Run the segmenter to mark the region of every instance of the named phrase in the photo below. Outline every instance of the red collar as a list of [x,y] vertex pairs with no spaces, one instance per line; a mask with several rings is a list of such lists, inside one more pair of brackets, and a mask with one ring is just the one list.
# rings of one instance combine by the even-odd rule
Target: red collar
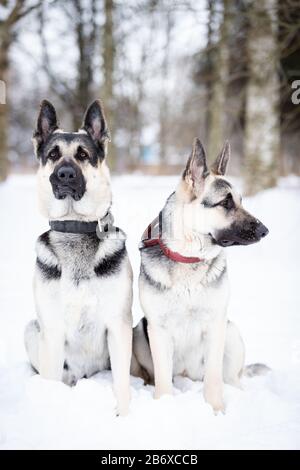
[[173,251],[165,245],[161,239],[162,216],[161,212],[158,217],[148,226],[144,233],[142,237],[142,248],[145,248],[157,245],[159,245],[161,249],[165,256],[174,261],[177,262],[189,264],[194,263],[203,262],[204,260],[200,258],[196,257],[190,257],[184,256],[177,252]]
[[175,252],[170,249],[165,245],[164,244],[160,238],[155,238],[157,239],[144,240],[143,243],[145,248],[152,246],[159,245],[161,249],[165,256],[172,260],[172,261],[184,263],[188,264],[193,263],[203,262],[204,260],[200,258],[196,257],[190,257],[184,256],[177,252]]

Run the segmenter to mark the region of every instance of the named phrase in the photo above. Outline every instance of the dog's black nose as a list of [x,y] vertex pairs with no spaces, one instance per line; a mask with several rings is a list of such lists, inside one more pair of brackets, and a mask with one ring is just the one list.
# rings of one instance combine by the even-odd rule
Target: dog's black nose
[[268,235],[269,231],[266,226],[264,226],[261,222],[257,221],[257,224],[255,232],[256,237],[260,239],[263,238]]
[[75,179],[76,177],[76,173],[75,169],[71,166],[69,166],[65,165],[65,166],[60,167],[57,172],[57,176],[60,181],[63,182],[68,183]]

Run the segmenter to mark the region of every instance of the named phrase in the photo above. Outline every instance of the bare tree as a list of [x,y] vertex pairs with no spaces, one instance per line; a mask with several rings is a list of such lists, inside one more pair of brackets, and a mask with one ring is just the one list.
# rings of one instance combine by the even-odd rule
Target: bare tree
[[[205,56],[205,74],[204,76],[202,69],[201,72],[202,77],[205,76],[206,91],[207,111],[209,109],[209,105],[211,101],[212,95],[212,78],[214,58],[215,48],[213,41],[213,28],[215,12],[214,4],[214,0],[207,0],[208,17],[207,26],[207,44],[206,51],[203,55]],[[206,114],[206,136],[209,132],[209,111]]]
[[[39,34],[42,42],[43,58],[43,68],[47,74],[51,90],[64,104],[71,116],[73,129],[78,129],[81,124],[84,111],[93,98],[94,92],[94,62],[98,28],[97,17],[97,0],[90,0],[88,9],[86,9],[87,4],[82,0],[68,0],[60,6],[65,14],[74,33],[75,41],[75,46],[78,58],[77,59],[74,84],[68,83],[65,78],[60,76],[55,72],[55,68],[51,62],[48,51],[48,45],[45,37],[46,17],[47,10],[49,7],[42,3],[39,13]],[[52,6],[57,8],[57,2],[54,2]],[[88,10],[89,15],[85,14]]]
[[[216,158],[216,156],[222,147],[224,138],[225,108],[229,75],[229,48],[228,39],[230,28],[230,7],[232,3],[232,0],[223,0],[223,14],[219,34],[219,38],[213,58],[213,81],[211,87],[211,94],[209,102],[208,117],[208,156],[211,161]],[[210,12],[213,8],[212,1],[210,3]]]
[[284,175],[292,172],[300,175],[299,143],[300,129],[300,106],[294,104],[291,95],[292,87],[295,80],[299,80],[300,74],[300,3],[294,0],[285,0],[287,1],[278,3],[279,42],[280,58],[281,104],[280,102],[281,121],[282,151],[280,157],[280,173]]
[[[40,2],[30,5],[29,2],[22,0],[17,0],[12,3],[4,0],[5,1],[1,1],[1,6],[5,7],[6,13],[4,18],[0,19],[0,78],[5,84],[9,93],[9,83],[10,61],[9,55],[11,46],[17,35],[17,31],[16,27],[20,20],[29,14],[39,6]],[[8,132],[9,110],[9,97],[8,95],[6,104],[0,104],[0,181],[6,178],[8,170],[8,160],[7,156],[8,150]]]
[[[122,77],[121,81],[116,79],[115,87],[118,91],[116,98],[118,110],[114,117],[114,125],[122,134],[127,136],[118,146],[118,153],[126,151],[127,159],[118,159],[118,169],[126,168],[134,168],[141,163],[144,153],[144,148],[142,135],[145,127],[149,122],[148,114],[143,108],[148,99],[147,81],[153,72],[153,61],[155,54],[154,40],[157,34],[157,0],[141,0],[129,6],[124,2],[118,5],[114,19],[115,24],[120,26],[116,32],[118,43],[115,65],[117,76]],[[128,43],[134,40],[139,35],[140,54],[133,63],[128,54]],[[142,25],[147,31],[147,35],[139,34]]]
[[248,194],[252,194],[264,188],[273,186],[277,181],[280,140],[279,115],[279,89],[278,66],[277,23],[277,0],[261,0],[260,2],[252,1],[249,6],[249,29],[247,42],[249,75],[246,91],[245,136],[244,140],[245,174],[246,190]]
[[115,4],[114,0],[104,0],[104,9],[105,21],[103,31],[103,46],[102,51],[104,75],[104,81],[101,95],[103,99],[105,106],[109,128],[112,136],[112,141],[109,148],[109,159],[111,168],[115,168],[117,160],[116,147],[114,143],[115,119],[115,107],[114,84],[114,80],[115,56],[116,52],[114,32],[114,16]]
[[90,6],[91,10],[91,15],[89,19],[89,29],[84,19],[84,8],[82,0],[74,0],[74,6],[76,13],[76,24],[75,28],[78,51],[77,81],[75,94],[77,98],[76,101],[76,107],[74,115],[74,125],[76,129],[80,126],[82,119],[82,114],[85,109],[92,99],[93,95],[94,76],[93,69],[93,62],[95,50],[98,26],[96,22],[96,0],[91,0]]
[[166,163],[167,152],[168,134],[170,129],[169,118],[169,101],[167,88],[168,86],[168,82],[170,63],[170,49],[171,37],[172,29],[174,25],[174,21],[171,9],[166,9],[165,14],[165,38],[164,55],[162,65],[162,84],[160,106],[160,114],[159,118],[160,122],[160,130],[159,134],[160,140],[160,161],[162,164]]

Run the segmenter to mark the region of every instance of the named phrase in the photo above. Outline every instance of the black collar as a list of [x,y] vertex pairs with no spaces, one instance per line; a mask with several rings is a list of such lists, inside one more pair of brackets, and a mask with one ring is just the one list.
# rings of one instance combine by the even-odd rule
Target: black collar
[[62,221],[56,220],[48,221],[52,231],[53,230],[55,231],[76,234],[82,234],[95,233],[98,225],[98,221],[84,222],[85,221],[69,220]]

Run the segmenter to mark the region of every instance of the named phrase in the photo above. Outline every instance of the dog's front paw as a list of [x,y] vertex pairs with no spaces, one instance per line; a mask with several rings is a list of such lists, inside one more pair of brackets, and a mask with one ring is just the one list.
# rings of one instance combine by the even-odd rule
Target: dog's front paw
[[116,417],[124,417],[128,415],[129,413],[129,405],[127,406],[121,406],[123,407],[117,406],[116,409]]
[[204,389],[204,395],[205,401],[209,404],[210,404],[213,409],[215,415],[217,415],[221,411],[224,415],[225,413],[225,405],[223,399],[223,393],[222,386],[205,386]]
[[154,396],[155,399],[160,399],[162,396],[167,395],[173,395],[173,392],[172,387],[168,387],[162,388],[155,387],[155,391]]
[[123,417],[128,415],[129,414],[131,398],[131,390],[129,389],[125,391],[124,390],[122,396],[117,399],[116,414],[116,416],[121,416]]

